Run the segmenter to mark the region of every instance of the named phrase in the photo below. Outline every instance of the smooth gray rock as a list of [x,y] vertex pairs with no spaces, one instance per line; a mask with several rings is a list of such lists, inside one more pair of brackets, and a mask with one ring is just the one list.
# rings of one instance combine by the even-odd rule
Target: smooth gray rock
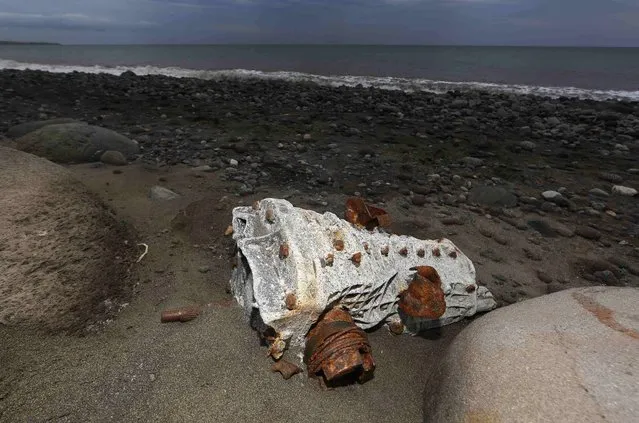
[[616,185],[612,187],[612,192],[615,194],[623,196],[628,196],[632,197],[637,195],[637,190],[631,187],[629,187],[618,185]]
[[79,123],[60,124],[48,125],[27,134],[17,140],[17,149],[60,163],[77,163],[98,161],[103,153],[110,150],[120,152],[126,157],[131,157],[139,152],[139,147],[136,142],[116,132],[105,128]]
[[424,422],[601,422],[622,423],[638,421],[639,412],[639,320],[636,307],[639,302],[639,288],[595,287],[566,290],[502,308],[478,318],[458,335],[426,384],[424,395]]
[[16,139],[21,137],[29,133],[49,125],[57,124],[78,123],[82,123],[74,119],[68,118],[58,118],[49,120],[33,121],[27,122],[11,127],[7,132],[7,136],[11,138]]

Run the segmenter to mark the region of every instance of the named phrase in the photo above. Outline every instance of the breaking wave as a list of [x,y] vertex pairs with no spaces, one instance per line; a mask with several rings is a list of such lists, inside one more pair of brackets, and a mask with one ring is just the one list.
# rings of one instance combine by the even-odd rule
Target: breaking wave
[[490,83],[486,82],[462,82],[444,81],[416,78],[339,75],[327,76],[297,72],[283,71],[268,72],[255,70],[240,69],[218,70],[202,70],[173,67],[139,66],[90,66],[26,63],[9,60],[0,59],[0,69],[29,70],[38,70],[59,73],[81,72],[86,73],[119,75],[126,71],[131,71],[138,75],[161,75],[182,78],[194,78],[212,80],[225,78],[270,79],[309,82],[330,86],[355,86],[360,84],[365,87],[412,92],[420,91],[436,93],[443,93],[453,90],[480,90],[494,92],[555,97],[567,97],[596,100],[622,100],[639,101],[639,91],[586,89],[573,87],[561,87]]

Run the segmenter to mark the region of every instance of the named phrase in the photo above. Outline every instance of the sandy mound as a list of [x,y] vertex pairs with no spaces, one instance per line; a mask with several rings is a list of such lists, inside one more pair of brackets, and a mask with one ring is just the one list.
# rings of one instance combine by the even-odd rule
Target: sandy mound
[[[122,298],[126,293],[128,270],[137,251],[130,232],[123,223],[117,221],[112,211],[92,194],[65,169],[46,160],[12,149],[0,147],[0,324],[29,326],[47,330],[76,332],[116,310],[117,298]],[[125,245],[125,240],[129,240],[129,246]]]

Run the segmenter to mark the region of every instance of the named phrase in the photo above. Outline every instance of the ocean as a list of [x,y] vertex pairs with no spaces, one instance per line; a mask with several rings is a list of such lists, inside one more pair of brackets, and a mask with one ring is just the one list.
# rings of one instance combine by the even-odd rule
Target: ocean
[[474,89],[558,97],[563,96],[597,100],[612,99],[639,101],[639,48],[505,47],[445,46],[290,45],[0,45],[0,69],[36,69],[54,72],[82,72],[119,74],[129,69],[139,75],[156,74],[207,79],[238,77],[272,78],[315,82],[334,86],[359,84],[386,89],[439,92]]

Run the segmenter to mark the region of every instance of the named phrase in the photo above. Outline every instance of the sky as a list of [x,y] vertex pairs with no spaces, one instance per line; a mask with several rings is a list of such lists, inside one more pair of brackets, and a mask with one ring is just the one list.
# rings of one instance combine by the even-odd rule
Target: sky
[[493,45],[639,46],[639,0],[0,0],[0,40],[61,42],[65,44],[286,43]]

